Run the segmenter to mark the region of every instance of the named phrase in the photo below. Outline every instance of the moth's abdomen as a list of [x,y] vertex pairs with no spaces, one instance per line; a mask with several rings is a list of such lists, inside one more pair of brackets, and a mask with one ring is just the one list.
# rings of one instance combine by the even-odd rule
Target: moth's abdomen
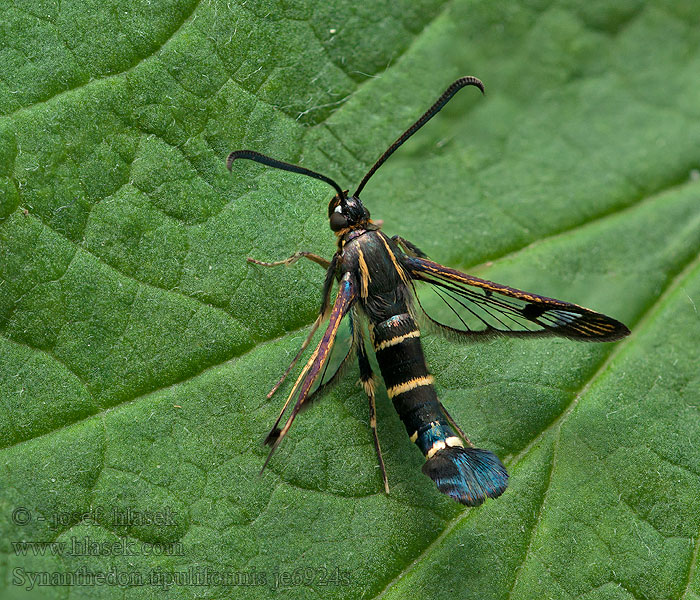
[[496,455],[488,451],[474,448],[465,448],[462,439],[455,434],[438,400],[432,377],[428,371],[420,341],[420,330],[410,314],[404,313],[387,319],[371,328],[374,347],[378,362],[388,393],[412,441],[417,444],[427,459],[422,471],[434,480],[439,490],[465,505],[474,506],[481,504],[487,497],[497,497],[506,489],[508,478],[507,472]]
[[376,325],[372,329],[374,348],[379,366],[389,395],[412,440],[419,445],[426,456],[430,448],[426,447],[431,437],[429,423],[436,422],[442,424],[443,428],[435,433],[439,436],[450,437],[454,436],[442,413],[433,384],[433,377],[429,374],[420,342],[420,332],[413,318],[409,314],[405,313],[390,318]]

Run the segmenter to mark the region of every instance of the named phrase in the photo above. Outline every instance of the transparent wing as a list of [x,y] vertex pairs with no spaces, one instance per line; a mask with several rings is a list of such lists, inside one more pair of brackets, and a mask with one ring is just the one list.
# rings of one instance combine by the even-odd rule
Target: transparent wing
[[614,341],[629,334],[629,329],[622,323],[605,315],[574,304],[538,295],[477,278],[439,264],[422,257],[404,255],[401,260],[414,282],[429,284],[416,286],[418,304],[430,324],[445,333],[459,337],[471,338],[498,333],[513,336],[561,336],[579,340],[594,341]]
[[[346,273],[341,281],[334,305],[330,313],[328,325],[320,342],[302,370],[286,402],[265,441],[271,448],[269,455],[263,466],[262,472],[276,449],[289,430],[296,416],[310,397],[314,385],[320,378],[323,382],[322,372],[326,370],[341,322],[351,309],[356,297],[355,291],[356,287],[350,273]],[[280,429],[279,425],[291,400],[296,396],[297,400],[284,426]]]
[[321,374],[310,390],[309,395],[304,404],[304,408],[318,399],[336,385],[351,365],[356,355],[357,339],[354,328],[360,325],[353,309],[343,320],[337,334],[335,341],[324,364]]

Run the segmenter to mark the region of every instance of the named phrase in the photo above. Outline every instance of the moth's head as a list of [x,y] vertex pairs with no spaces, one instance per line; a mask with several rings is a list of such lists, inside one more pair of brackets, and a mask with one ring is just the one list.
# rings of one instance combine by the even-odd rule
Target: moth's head
[[336,233],[348,228],[353,228],[361,226],[369,221],[370,217],[370,212],[364,207],[358,195],[348,196],[347,190],[340,194],[336,194],[331,200],[328,207],[328,213],[330,228]]

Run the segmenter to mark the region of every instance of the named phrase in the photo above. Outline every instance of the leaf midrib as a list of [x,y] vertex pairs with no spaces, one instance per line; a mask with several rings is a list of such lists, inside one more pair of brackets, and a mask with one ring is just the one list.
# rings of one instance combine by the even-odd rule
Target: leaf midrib
[[[239,359],[256,350],[259,345],[274,343],[290,335],[305,331],[311,323],[307,323],[298,328],[250,345],[242,353],[230,355],[222,361],[208,365],[202,370],[164,386],[156,388],[103,409],[84,418],[64,425],[57,429],[24,439],[0,449],[2,450],[52,434],[99,416],[108,410],[134,403],[151,395],[188,382],[216,368],[225,366],[234,360]],[[553,239],[560,239],[568,235],[572,235],[584,228],[595,225],[657,200],[662,195],[673,189],[693,184],[693,182],[685,182],[659,191],[632,204],[564,230],[559,231],[496,257],[463,269],[467,271],[477,272],[500,261],[509,260],[530,249]],[[662,294],[650,305],[637,322],[638,328],[645,319],[663,300],[668,290],[675,289],[679,277],[683,277],[692,259],[679,270],[679,274],[667,284]],[[235,320],[233,316],[224,310],[182,293],[144,283],[143,285],[168,293],[172,293],[194,301],[212,309],[222,311],[225,316]],[[82,247],[69,240],[67,240],[79,250],[93,257],[105,266],[138,283],[142,283],[119,271]],[[47,356],[57,360],[52,353],[26,344],[20,344],[32,350],[46,352]],[[549,430],[559,422],[561,415],[545,430]],[[21,343],[2,335],[4,339],[16,343]],[[633,336],[629,336],[623,343],[627,344]],[[86,388],[87,393],[95,400],[90,390]],[[529,444],[519,456],[533,445]],[[609,357],[617,351],[618,345]],[[593,378],[597,376],[599,370],[594,373]],[[78,377],[79,381],[85,385],[84,381]],[[602,364],[607,365],[607,358]]]

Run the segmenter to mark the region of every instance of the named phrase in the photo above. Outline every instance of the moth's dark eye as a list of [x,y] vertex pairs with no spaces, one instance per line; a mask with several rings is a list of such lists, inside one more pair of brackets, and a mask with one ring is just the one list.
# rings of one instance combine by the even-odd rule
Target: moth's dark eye
[[330,227],[332,231],[339,231],[344,228],[347,227],[348,223],[347,218],[341,213],[337,212],[333,212],[330,217]]

